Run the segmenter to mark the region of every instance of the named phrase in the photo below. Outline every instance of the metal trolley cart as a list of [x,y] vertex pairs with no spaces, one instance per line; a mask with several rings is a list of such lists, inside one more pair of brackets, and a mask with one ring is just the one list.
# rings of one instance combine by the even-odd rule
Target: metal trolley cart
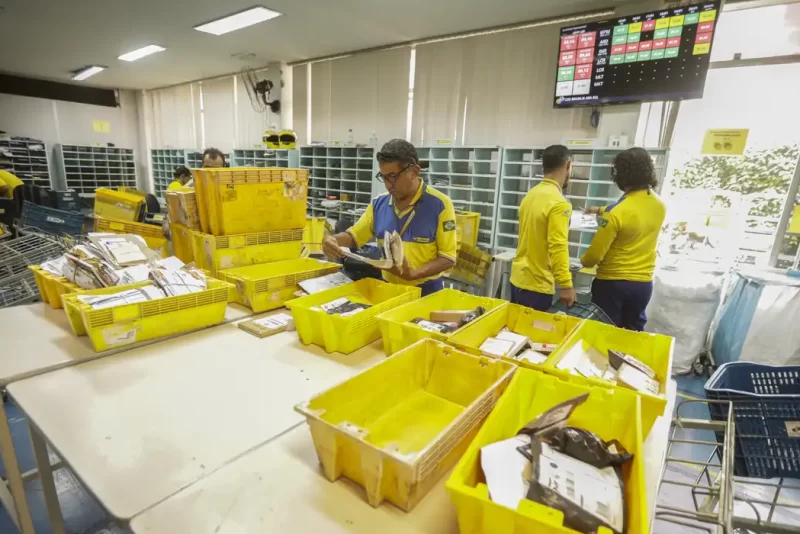
[[[800,481],[786,478],[758,479],[735,475],[736,429],[736,403],[726,400],[686,400],[679,405],[674,420],[666,455],[652,529],[652,533],[706,532],[710,534],[800,533]],[[722,408],[727,416],[721,420],[712,420],[684,417],[682,413],[698,407],[712,409]],[[709,439],[688,439],[688,433],[693,430],[709,434]],[[705,460],[697,461],[697,454],[687,455],[689,447],[702,449]],[[784,460],[776,455],[774,462]]]
[[18,238],[0,241],[0,308],[33,302],[39,298],[39,293],[32,270],[28,269],[28,265],[37,265],[62,255],[67,249],[66,245],[58,239],[41,234],[31,233]]

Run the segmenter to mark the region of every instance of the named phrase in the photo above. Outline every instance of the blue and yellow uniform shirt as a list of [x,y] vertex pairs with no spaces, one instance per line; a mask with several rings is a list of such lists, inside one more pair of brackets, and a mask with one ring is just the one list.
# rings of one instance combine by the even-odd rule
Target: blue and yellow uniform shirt
[[581,259],[582,264],[587,267],[597,265],[597,278],[603,280],[622,280],[648,282],[653,281],[656,259],[656,250],[658,238],[666,215],[666,209],[664,203],[654,191],[648,189],[630,192],[624,195],[615,204],[602,208],[598,217],[598,230],[593,239],[591,245]]
[[[359,248],[377,236],[379,245],[383,246],[383,237],[385,232],[397,231],[403,241],[404,255],[412,268],[418,268],[441,256],[456,262],[457,249],[455,213],[452,202],[447,196],[422,182],[420,187],[408,207],[401,211],[397,211],[391,196],[387,193],[374,198],[360,219],[348,231]],[[383,277],[387,282],[404,285],[418,285],[430,280],[439,278],[441,274],[423,279],[407,281],[383,270]]]
[[182,189],[185,186],[178,180],[173,180],[169,185],[167,189],[169,191],[173,191]]
[[516,255],[512,265],[510,281],[514,286],[526,290],[546,294],[554,294],[556,281],[562,288],[572,288],[572,279],[569,267],[568,233],[572,209],[570,202],[564,197],[560,186],[555,180],[544,179],[527,193],[520,204],[519,241]]

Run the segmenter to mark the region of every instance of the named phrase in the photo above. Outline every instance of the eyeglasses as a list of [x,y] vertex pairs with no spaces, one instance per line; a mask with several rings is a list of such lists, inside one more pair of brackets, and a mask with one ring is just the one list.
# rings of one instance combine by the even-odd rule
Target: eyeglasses
[[376,178],[379,182],[383,183],[388,182],[392,184],[396,183],[400,176],[404,173],[414,165],[414,163],[410,163],[398,172],[384,175],[380,172],[376,173]]

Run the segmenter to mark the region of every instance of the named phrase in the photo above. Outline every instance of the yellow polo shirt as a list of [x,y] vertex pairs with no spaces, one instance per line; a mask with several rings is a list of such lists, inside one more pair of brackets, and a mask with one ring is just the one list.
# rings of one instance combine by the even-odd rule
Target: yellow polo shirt
[[[421,185],[408,207],[401,211],[397,210],[391,196],[387,193],[373,199],[360,219],[348,231],[359,248],[377,236],[379,246],[383,246],[385,232],[397,231],[403,241],[404,255],[412,268],[418,268],[432,261],[438,257],[444,257],[455,262],[457,253],[455,210],[449,197],[421,181]],[[393,275],[387,271],[383,271],[383,277],[387,282],[404,285],[416,285],[441,277],[442,273],[423,279],[408,281]]]
[[0,170],[0,186],[6,185],[8,188],[7,192],[3,196],[6,198],[13,198],[13,192],[16,187],[23,185],[23,181],[18,178],[10,172],[4,170]]
[[656,260],[656,251],[657,243],[665,217],[666,211],[664,203],[654,191],[648,189],[630,192],[624,195],[613,205],[602,208],[598,220],[598,230],[593,239],[591,245],[581,259],[582,264],[587,267],[597,265],[597,278],[603,280],[622,280],[648,282],[653,280]]
[[572,280],[569,265],[568,236],[572,207],[569,201],[564,197],[560,186],[555,180],[544,179],[527,193],[520,205],[519,216],[519,242],[516,255],[512,265],[510,282],[519,288],[546,294],[554,294],[556,281],[561,288],[572,288]]
[[167,189],[168,191],[172,191],[181,189],[184,187],[179,180],[173,180],[169,185]]

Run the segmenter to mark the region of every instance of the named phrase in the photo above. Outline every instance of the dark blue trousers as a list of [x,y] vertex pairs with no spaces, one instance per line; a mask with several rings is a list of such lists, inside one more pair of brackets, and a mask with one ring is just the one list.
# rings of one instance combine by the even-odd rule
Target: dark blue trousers
[[443,278],[442,277],[424,282],[418,286],[422,290],[421,295],[423,297],[439,291],[444,288],[443,283]]
[[546,311],[552,306],[554,295],[550,294],[541,293],[516,287],[514,284],[511,284],[511,302],[517,304],[531,308],[540,311]]
[[623,328],[636,331],[643,331],[647,320],[645,311],[653,292],[653,282],[638,282],[622,280],[603,280],[595,279],[592,284],[592,302],[601,308],[616,325]]

